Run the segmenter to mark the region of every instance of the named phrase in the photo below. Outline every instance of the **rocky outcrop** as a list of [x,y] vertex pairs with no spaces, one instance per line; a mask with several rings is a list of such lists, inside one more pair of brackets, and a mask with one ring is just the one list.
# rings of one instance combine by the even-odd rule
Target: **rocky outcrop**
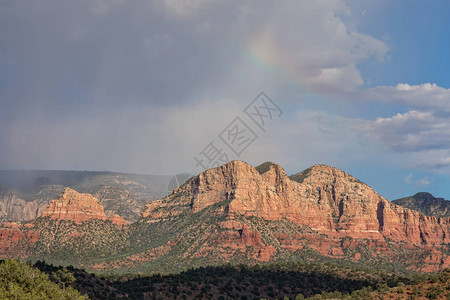
[[[52,199],[57,198],[66,186],[81,192],[91,194],[98,199],[108,217],[118,214],[130,223],[137,221],[143,206],[153,200],[159,199],[167,194],[167,185],[172,176],[144,175],[106,172],[74,171],[42,171],[36,170],[10,171],[0,170],[0,222],[10,221],[25,222],[40,217]],[[11,192],[15,195],[10,197]]]
[[127,225],[127,222],[120,216],[116,214],[117,215],[114,215],[108,218],[108,220],[109,220],[114,224],[119,226],[123,226]]
[[78,223],[94,219],[106,220],[107,218],[104,212],[104,208],[99,203],[98,199],[91,195],[83,193],[84,194],[79,193],[74,190],[69,188],[65,188],[62,194],[56,199],[52,200],[45,211],[43,212],[42,217],[50,217],[51,219],[64,220],[69,220]]

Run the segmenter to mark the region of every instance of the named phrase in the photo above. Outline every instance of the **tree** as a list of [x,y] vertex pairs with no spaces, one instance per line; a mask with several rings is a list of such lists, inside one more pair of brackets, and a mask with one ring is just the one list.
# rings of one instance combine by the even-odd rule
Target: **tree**
[[55,280],[59,282],[63,289],[65,290],[66,286],[66,285],[70,285],[72,283],[76,280],[73,274],[65,268],[61,269],[60,269],[56,272],[52,272],[52,275]]
[[28,300],[49,299],[80,300],[87,300],[88,298],[82,295],[76,290],[70,287],[64,290],[50,280],[46,274],[33,267],[27,262],[20,262],[16,260],[6,260],[1,262],[0,263],[0,299],[19,299]]
[[302,295],[304,294],[299,293],[301,294],[297,294],[297,297],[296,295],[295,300],[303,300],[306,298]]

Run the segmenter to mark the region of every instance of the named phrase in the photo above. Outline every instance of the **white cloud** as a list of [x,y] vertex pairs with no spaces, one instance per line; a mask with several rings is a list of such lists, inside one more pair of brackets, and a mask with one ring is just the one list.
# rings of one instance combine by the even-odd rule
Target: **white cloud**
[[430,112],[409,111],[405,113],[399,113],[389,118],[378,118],[374,121],[366,121],[361,130],[365,138],[369,140],[372,139],[381,143],[391,150],[402,152],[414,152],[432,149],[450,149],[450,119],[438,117]]
[[384,102],[395,103],[399,103],[407,106],[413,109],[417,109],[443,113],[450,113],[450,89],[446,89],[437,85],[434,83],[426,83],[418,85],[412,85],[405,83],[401,83],[395,86],[382,86],[363,91],[366,95],[367,98],[369,98]]
[[428,155],[421,160],[417,166],[429,169],[442,169],[449,168],[450,166],[450,157],[445,155],[448,155],[448,153],[441,153],[442,157],[439,157],[439,155],[432,155],[430,152],[429,155]]

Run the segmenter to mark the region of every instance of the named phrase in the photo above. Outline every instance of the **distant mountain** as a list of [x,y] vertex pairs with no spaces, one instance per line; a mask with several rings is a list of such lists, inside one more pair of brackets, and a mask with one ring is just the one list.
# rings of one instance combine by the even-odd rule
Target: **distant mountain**
[[172,178],[168,176],[162,176],[104,172],[78,171],[0,171],[0,222],[11,221],[27,221],[41,216],[44,210],[51,200],[59,196],[63,191],[65,187],[70,187],[80,192],[94,195],[105,208],[105,212],[108,217],[118,214],[129,222],[137,221],[142,207],[151,201],[166,195],[168,182]]
[[316,165],[289,178],[279,165],[268,163],[255,168],[243,162],[233,161],[193,177],[166,197],[147,203],[138,221],[125,226],[106,219],[99,202],[91,196],[68,190],[52,202],[44,216],[22,224],[4,223],[0,228],[0,258],[20,257],[95,270],[117,272],[147,272],[170,273],[183,271],[188,268],[229,263],[251,265],[268,263],[299,262],[338,262],[342,264],[359,264],[395,270],[437,271],[450,266],[450,219],[422,215],[418,212],[394,204],[382,197],[367,185],[341,170],[326,165]]
[[424,192],[419,192],[412,196],[398,199],[391,201],[396,204],[410,209],[415,210],[423,214],[428,216],[445,217],[450,217],[450,201],[443,198],[435,198],[432,194]]

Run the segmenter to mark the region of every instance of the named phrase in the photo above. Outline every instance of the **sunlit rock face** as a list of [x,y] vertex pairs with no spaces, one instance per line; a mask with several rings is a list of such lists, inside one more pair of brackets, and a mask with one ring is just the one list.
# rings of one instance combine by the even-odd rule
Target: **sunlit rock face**
[[149,216],[156,220],[170,216],[174,216],[184,211],[189,210],[195,213],[213,204],[228,200],[229,202],[224,212],[230,215],[237,214],[248,216],[255,216],[270,220],[286,219],[297,224],[306,225],[319,232],[332,236],[347,236],[355,238],[366,238],[383,240],[387,238],[397,241],[403,241],[417,245],[437,245],[450,242],[448,218],[427,217],[415,211],[395,205],[379,195],[370,187],[345,172],[333,167],[322,165],[316,165],[302,172],[288,177],[283,169],[275,164],[267,163],[262,167],[255,168],[243,162],[233,161],[219,167],[205,171],[190,180],[167,197],[153,202],[146,206],[141,215],[144,218]]
[[52,219],[73,221],[79,223],[93,219],[97,219],[106,220],[107,218],[104,212],[104,208],[99,203],[98,199],[89,194],[82,194],[66,187],[60,197],[52,200],[42,215],[42,217],[49,217]]

